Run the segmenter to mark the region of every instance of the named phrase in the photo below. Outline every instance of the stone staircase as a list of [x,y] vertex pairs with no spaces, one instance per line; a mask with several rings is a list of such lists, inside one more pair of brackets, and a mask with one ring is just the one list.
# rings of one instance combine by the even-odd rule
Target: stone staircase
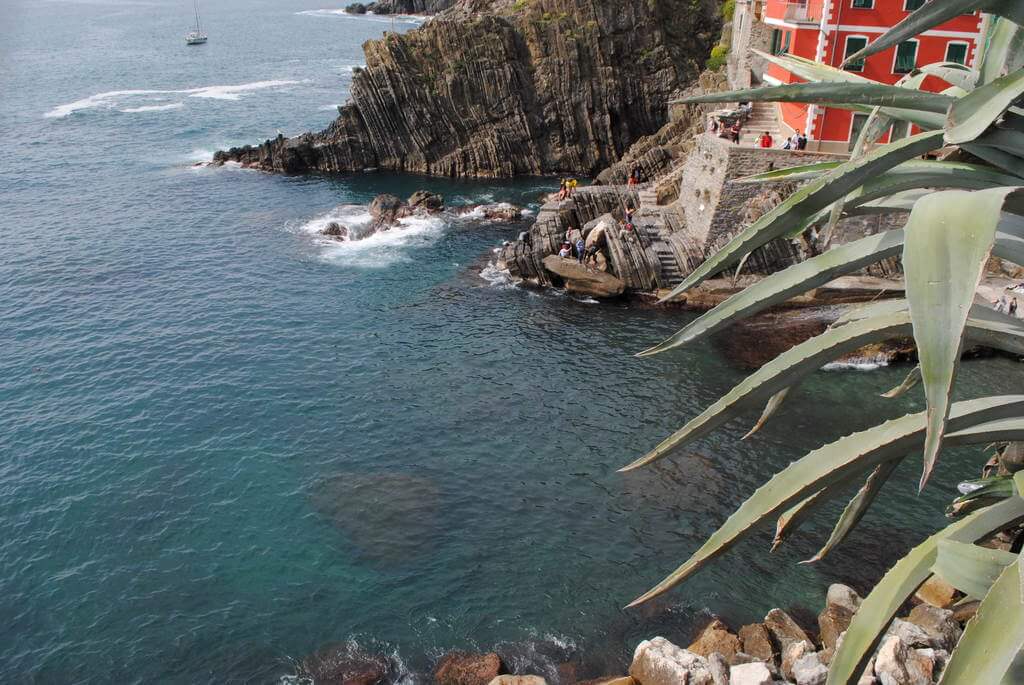
[[755,147],[759,146],[759,138],[767,130],[773,138],[773,147],[778,148],[782,146],[784,136],[778,118],[778,111],[776,103],[764,102],[754,102],[751,115],[743,126],[741,136],[741,145]]
[[656,217],[648,216],[639,216],[635,223],[636,229],[643,241],[657,258],[659,271],[658,275],[659,287],[664,288],[673,288],[684,280],[684,276],[678,262],[676,255],[668,241],[668,232],[660,215]]

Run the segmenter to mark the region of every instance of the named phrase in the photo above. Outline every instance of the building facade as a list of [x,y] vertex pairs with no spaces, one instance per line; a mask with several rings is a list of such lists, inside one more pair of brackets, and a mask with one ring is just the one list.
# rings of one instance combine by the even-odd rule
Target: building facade
[[[747,52],[753,47],[777,54],[786,53],[841,67],[846,57],[853,54],[907,17],[909,13],[924,4],[924,0],[738,0],[733,31],[738,40],[732,47]],[[960,16],[899,45],[844,67],[875,81],[892,85],[916,67],[944,61],[974,66],[982,33],[980,12]],[[815,105],[784,103],[779,105],[779,118],[784,130],[805,132],[811,142],[808,148],[831,152],[847,151],[866,120],[868,115]],[[735,65],[738,71],[750,66],[751,74],[736,75],[739,83],[745,79],[772,85],[800,82],[798,78],[776,65],[759,65],[756,59],[748,58],[747,62]],[[908,124],[897,124],[885,139],[905,137],[912,132]],[[939,91],[949,86],[944,81],[931,77],[924,82],[925,89]],[[747,35],[761,37],[742,46]],[[755,23],[763,24],[760,31],[753,29]]]

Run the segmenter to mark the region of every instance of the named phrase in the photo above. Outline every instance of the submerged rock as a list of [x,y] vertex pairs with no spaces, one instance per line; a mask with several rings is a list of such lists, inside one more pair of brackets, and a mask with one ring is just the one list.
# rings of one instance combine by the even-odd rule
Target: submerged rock
[[344,240],[348,238],[350,234],[349,228],[337,222],[330,222],[321,232],[322,235],[336,238],[340,240]]
[[329,645],[306,657],[298,664],[297,675],[301,678],[308,678],[317,684],[332,685],[378,685],[384,682],[389,672],[390,665],[385,656],[366,654],[353,643],[339,643]]
[[444,209],[444,198],[440,195],[424,190],[418,190],[407,200],[407,204],[414,210],[423,210],[429,212],[438,212]]

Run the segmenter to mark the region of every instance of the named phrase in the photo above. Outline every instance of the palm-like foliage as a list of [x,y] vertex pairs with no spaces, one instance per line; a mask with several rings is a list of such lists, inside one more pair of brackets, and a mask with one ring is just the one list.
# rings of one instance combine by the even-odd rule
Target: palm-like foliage
[[[990,255],[1024,264],[1024,29],[1024,4],[1017,0],[932,0],[852,59],[875,53],[963,13],[979,10],[991,13],[984,57],[976,70],[949,63],[924,66],[893,86],[873,83],[862,76],[797,57],[762,55],[808,82],[702,96],[689,102],[794,101],[837,106],[870,114],[849,162],[810,165],[749,177],[746,182],[806,180],[795,193],[711,256],[665,299],[671,299],[744,260],[754,250],[778,238],[820,227],[825,247],[834,225],[846,215],[910,210],[907,226],[834,248],[746,288],[641,356],[653,355],[699,340],[798,294],[887,257],[902,254],[906,278],[906,299],[871,304],[843,317],[823,333],[778,356],[625,470],[640,468],[705,435],[740,414],[767,404],[755,430],[778,411],[789,389],[826,362],[865,344],[908,333],[915,337],[921,363],[890,396],[904,393],[920,379],[928,405],[925,413],[909,415],[825,445],[789,466],[756,491],[688,561],[633,604],[644,602],[671,589],[761,526],[778,518],[776,545],[792,535],[815,509],[854,482],[864,481],[814,561],[826,555],[854,529],[896,466],[910,453],[923,453],[923,489],[944,446],[1024,439],[1024,395],[981,398],[955,403],[951,399],[963,347],[967,339],[1018,354],[1024,353],[1024,323],[976,301],[976,292]],[[937,574],[984,601],[943,674],[943,684],[997,682],[1014,677],[1024,645],[1024,566],[1018,555],[986,551],[973,543],[1024,521],[1024,471],[1015,478],[989,479],[980,491],[953,503],[960,519],[924,542],[895,565],[864,601],[832,662],[828,684],[855,683],[897,610],[930,575]],[[871,148],[896,120],[914,122],[923,132],[898,142]],[[944,93],[926,93],[919,89],[928,75],[949,83]],[[942,149],[944,161],[927,162],[917,158]]]

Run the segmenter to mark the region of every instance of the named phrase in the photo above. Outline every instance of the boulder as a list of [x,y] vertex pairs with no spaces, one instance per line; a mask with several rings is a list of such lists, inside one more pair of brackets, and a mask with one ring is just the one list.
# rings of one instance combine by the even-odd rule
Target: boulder
[[804,641],[813,644],[809,636],[786,612],[776,608],[771,610],[765,617],[764,624],[771,638],[774,648],[781,654],[790,643]]
[[914,596],[921,601],[940,608],[948,609],[954,604],[957,596],[957,592],[955,588],[948,583],[933,575],[919,587]]
[[662,637],[658,637],[642,642],[636,648],[629,672],[633,679],[642,685],[713,685],[714,680],[707,660],[703,657],[678,647]]
[[349,234],[349,230],[347,226],[342,225],[337,222],[330,222],[321,232],[322,235],[333,237],[343,240],[348,238]]
[[352,3],[345,8],[345,11],[350,14],[366,14],[367,10],[366,4],[360,3]]
[[728,662],[722,654],[716,652],[711,654],[707,658],[714,685],[729,685],[730,677],[730,666]]
[[386,657],[364,653],[352,643],[342,643],[327,646],[302,659],[298,666],[298,676],[326,685],[378,685],[384,682],[389,670],[389,664]]
[[392,226],[397,224],[399,219],[409,215],[410,209],[408,205],[398,197],[388,194],[381,194],[374,198],[369,207],[369,212],[373,218],[373,221],[376,226],[383,227]]
[[960,624],[964,624],[976,615],[980,602],[977,600],[960,603],[952,608],[953,614],[952,618]]
[[908,616],[907,621],[921,628],[931,639],[931,646],[943,650],[952,651],[961,637],[963,631],[955,619],[953,611],[942,609],[926,604],[921,604],[914,608]]
[[932,637],[920,627],[911,622],[895,618],[886,633],[886,636],[894,635],[900,638],[903,643],[909,647],[918,648],[934,647],[936,645]]
[[546,680],[540,676],[530,675],[521,676],[515,675],[500,675],[492,680],[488,685],[547,685]]
[[742,644],[742,651],[755,657],[763,661],[772,661],[774,657],[775,653],[768,631],[763,624],[750,624],[742,627],[739,631],[739,637]]
[[854,615],[861,603],[861,599],[857,593],[847,586],[839,584],[833,584],[829,588],[824,609],[818,616],[818,621],[820,641],[824,647],[834,649],[839,636],[848,629]]
[[434,672],[435,682],[439,685],[487,685],[502,672],[502,663],[500,658],[496,653],[480,654],[457,653],[446,655],[438,664]]
[[784,677],[788,680],[793,680],[793,665],[800,659],[809,654],[815,654],[814,646],[810,642],[804,641],[796,641],[790,643],[782,652],[781,670]]
[[740,639],[728,630],[727,626],[718,619],[714,619],[701,633],[695,641],[689,646],[687,650],[708,658],[713,653],[720,654],[727,659],[731,658],[742,649]]
[[473,209],[470,213],[481,216],[487,220],[505,222],[515,222],[523,220],[523,211],[520,207],[507,203],[504,202],[500,203],[481,205]]
[[771,672],[765,663],[755,662],[755,663],[735,665],[731,667],[729,685],[772,685],[773,679]]
[[607,677],[578,682],[576,685],[638,685],[634,679],[630,676],[612,676]]
[[444,198],[440,195],[424,190],[418,190],[407,199],[407,204],[414,210],[420,209],[430,212],[437,212],[444,209]]
[[561,258],[557,255],[549,255],[542,261],[546,270],[559,277],[565,282],[566,289],[572,292],[600,298],[609,298],[621,295],[624,291],[625,287],[622,281],[613,275],[586,267],[574,259]]
[[828,677],[828,668],[821,663],[818,654],[812,652],[797,660],[792,666],[792,679],[798,685],[825,685]]
[[889,635],[883,641],[875,658],[874,672],[882,685],[931,685],[936,662],[933,654],[922,653],[909,647],[897,635]]

